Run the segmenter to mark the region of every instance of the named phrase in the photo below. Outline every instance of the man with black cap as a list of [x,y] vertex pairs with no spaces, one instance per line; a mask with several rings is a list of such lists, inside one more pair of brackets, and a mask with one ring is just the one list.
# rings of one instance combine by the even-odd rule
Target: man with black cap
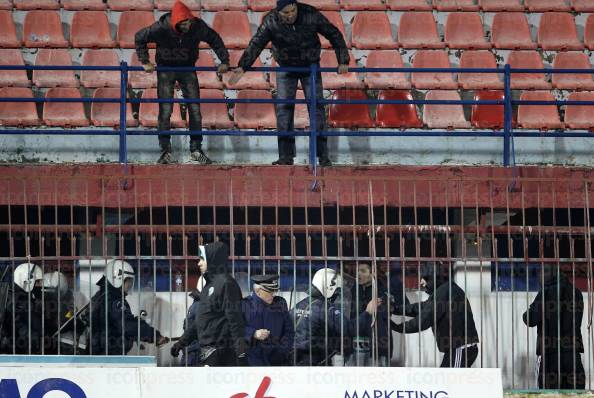
[[[325,16],[312,6],[300,3],[295,0],[277,0],[277,7],[265,16],[256,34],[243,54],[230,80],[231,84],[237,83],[249,67],[251,67],[268,43],[272,41],[272,54],[276,62],[282,67],[308,67],[312,64],[320,64],[321,45],[318,34],[327,38],[334,48],[339,65],[338,74],[347,73],[350,59],[344,38],[341,33]],[[311,86],[310,73],[286,72],[276,72],[277,99],[295,99],[299,81],[308,100],[314,94],[318,101],[323,100],[323,87],[321,73],[318,73],[316,87]],[[295,137],[278,136],[279,159],[272,164],[292,165],[296,154]],[[276,104],[277,130],[283,132],[294,130],[294,104]],[[330,166],[331,162],[328,156],[327,137],[317,137],[317,154],[320,166]],[[309,109],[309,112],[316,112],[317,130],[324,131],[326,123],[325,106],[319,101],[316,109]]]
[[438,348],[444,355],[440,368],[470,368],[478,356],[478,345],[479,341],[470,304],[467,299],[463,290],[451,279],[449,271],[442,263],[425,265],[420,269],[421,285],[429,296],[426,301],[406,305],[404,309],[398,307],[395,312],[399,314],[403,313],[414,318],[406,322],[398,324],[392,321],[391,325],[393,330],[400,333],[418,333],[427,329],[432,328]]
[[[180,1],[176,1],[170,13],[165,13],[155,24],[137,31],[135,38],[136,53],[146,73],[153,73],[156,67],[149,61],[148,43],[157,43],[156,60],[157,66],[174,67],[194,67],[199,55],[199,42],[206,42],[214,51],[221,62],[218,68],[218,74],[226,73],[228,69],[229,55],[220,36],[201,19],[194,16],[189,8]],[[158,83],[158,99],[172,99],[176,82],[178,82],[185,99],[200,99],[198,79],[195,72],[183,72],[159,71],[157,75]],[[213,163],[202,150],[202,135],[190,135],[190,159],[201,164],[208,164]],[[171,130],[170,118],[173,110],[173,103],[159,103],[158,130],[163,131]],[[194,132],[202,130],[202,121],[199,103],[187,104],[190,130]],[[161,155],[158,162],[164,164],[172,163],[170,135],[160,135],[159,140],[161,151]]]
[[246,321],[245,338],[249,342],[248,359],[250,366],[286,366],[291,364],[290,352],[293,348],[294,332],[292,322],[285,299],[275,295],[279,290],[279,275],[256,275],[251,278],[253,282],[253,293],[243,300],[243,313]]

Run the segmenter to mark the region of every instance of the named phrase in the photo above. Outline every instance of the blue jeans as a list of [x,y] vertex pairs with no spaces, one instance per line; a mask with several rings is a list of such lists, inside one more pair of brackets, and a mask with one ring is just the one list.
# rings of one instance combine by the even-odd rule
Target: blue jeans
[[[310,73],[282,72],[277,72],[276,76],[277,90],[277,99],[295,99],[299,80],[305,93],[305,98],[309,99],[312,94],[311,78]],[[295,104],[276,104],[277,131],[294,131],[294,118]],[[295,143],[295,137],[279,136],[278,141],[279,158],[290,159],[294,158],[296,154]],[[324,131],[326,123],[325,106],[319,102],[316,108],[317,127],[317,131]],[[327,137],[317,137],[317,156],[321,158],[328,156]],[[321,73],[318,73],[316,82],[315,93],[317,100],[323,100],[323,87]],[[308,112],[312,112],[308,102]]]

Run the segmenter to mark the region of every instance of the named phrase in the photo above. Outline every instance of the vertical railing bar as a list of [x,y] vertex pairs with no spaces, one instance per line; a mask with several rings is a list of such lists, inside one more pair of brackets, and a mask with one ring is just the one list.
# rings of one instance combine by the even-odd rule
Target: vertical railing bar
[[120,124],[119,133],[120,131],[119,140],[120,138],[119,147],[119,162],[122,164],[127,165],[128,162],[127,157],[127,141],[126,130],[127,102],[126,103],[127,96],[128,67],[128,65],[124,60],[120,64],[121,79],[120,90]]

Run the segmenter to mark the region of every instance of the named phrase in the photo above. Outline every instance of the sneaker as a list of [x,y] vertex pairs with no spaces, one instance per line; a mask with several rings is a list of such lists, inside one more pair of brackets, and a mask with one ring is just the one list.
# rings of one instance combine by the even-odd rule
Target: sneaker
[[272,165],[293,165],[294,163],[294,162],[293,158],[279,158],[279,159],[273,162],[272,161]]
[[326,157],[320,157],[318,161],[320,166],[324,167],[328,167],[332,166],[332,163],[328,156],[324,156]]
[[207,165],[213,163],[211,159],[209,159],[206,155],[201,149],[197,149],[197,150],[192,151],[190,155],[190,159],[199,163],[203,165]]
[[162,164],[168,164],[175,163],[175,161],[170,151],[164,150],[166,151],[162,151],[157,163]]

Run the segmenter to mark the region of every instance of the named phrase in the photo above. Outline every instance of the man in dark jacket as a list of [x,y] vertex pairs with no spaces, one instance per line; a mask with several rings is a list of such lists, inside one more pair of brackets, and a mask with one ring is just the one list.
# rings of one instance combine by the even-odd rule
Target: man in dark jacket
[[[348,73],[349,56],[345,41],[340,31],[334,26],[315,8],[309,5],[299,3],[295,0],[278,0],[276,8],[265,16],[256,34],[243,54],[230,81],[234,85],[252,65],[269,42],[272,42],[272,53],[275,60],[281,67],[308,67],[312,64],[320,64],[321,45],[318,34],[322,35],[328,39],[335,50],[339,65],[338,74]],[[276,72],[277,99],[295,99],[299,80],[307,100],[314,94],[319,101],[323,100],[323,87],[321,73],[317,74],[317,87],[311,87],[310,73]],[[294,104],[276,104],[277,128],[279,132],[294,131]],[[278,136],[279,159],[272,164],[292,165],[295,157],[295,137]],[[331,162],[328,156],[327,137],[317,137],[317,155],[321,166],[330,166]],[[318,131],[324,131],[326,123],[325,106],[318,102],[317,110],[309,109],[309,112],[316,112],[317,127]]]
[[557,267],[545,266],[542,287],[527,311],[523,315],[523,321],[527,326],[532,327],[536,326],[538,335],[536,351],[537,355],[538,381],[539,388],[550,389],[585,389],[585,374],[581,356],[584,350],[581,332],[581,326],[583,314],[583,295]]
[[[421,285],[429,296],[426,301],[411,304],[403,308],[405,314],[414,318],[404,323],[397,324],[392,321],[392,330],[402,333],[417,333],[432,328],[438,348],[444,355],[440,367],[470,368],[478,356],[478,335],[474,322],[472,310],[463,290],[450,278],[450,272],[441,264],[425,265],[421,270]],[[402,313],[403,309],[396,309],[396,313]]]
[[125,297],[134,284],[134,271],[129,263],[119,260],[113,260],[107,264],[106,276],[102,277],[96,284],[101,288],[91,299],[91,314],[89,324],[91,331],[91,355],[126,355],[131,349],[135,341],[152,342],[156,341],[157,347],[166,343],[170,340],[162,335],[158,331],[149,325],[145,321],[134,316]]
[[250,366],[287,366],[292,363],[290,354],[293,348],[294,333],[292,320],[285,299],[279,296],[275,296],[279,289],[279,275],[256,275],[252,277],[254,290],[252,294],[243,300],[243,313],[246,321],[245,338],[249,342],[248,359]]
[[[157,66],[172,67],[194,67],[199,55],[199,43],[203,41],[209,44],[221,62],[217,73],[225,73],[228,69],[229,55],[220,36],[202,20],[194,16],[189,8],[178,0],[174,5],[171,13],[164,14],[159,20],[152,25],[142,29],[136,33],[135,40],[136,51],[139,59],[147,73],[152,73],[156,67],[149,61],[148,43],[157,43],[156,60]],[[200,99],[198,79],[195,72],[184,72],[158,71],[158,98],[163,99],[169,99],[173,98],[175,83],[179,83],[185,99]],[[190,140],[191,159],[202,164],[208,164],[212,163],[202,150],[202,135],[191,135]],[[171,129],[170,120],[173,108],[173,103],[159,103],[158,130],[167,131]],[[187,104],[190,130],[194,132],[202,130],[202,122],[199,103]],[[159,140],[161,151],[159,162],[164,164],[173,162],[171,151],[170,135],[160,135]]]
[[[171,348],[170,352],[173,357],[177,357],[180,351],[185,349],[184,356],[181,361],[182,365],[194,367],[201,366],[200,357],[200,350],[195,329],[193,331],[190,326],[195,323],[200,301],[200,292],[201,288],[196,288],[189,295],[194,301],[188,309],[186,318],[183,325],[184,333],[176,343]],[[204,278],[200,278],[198,282],[199,287]]]

